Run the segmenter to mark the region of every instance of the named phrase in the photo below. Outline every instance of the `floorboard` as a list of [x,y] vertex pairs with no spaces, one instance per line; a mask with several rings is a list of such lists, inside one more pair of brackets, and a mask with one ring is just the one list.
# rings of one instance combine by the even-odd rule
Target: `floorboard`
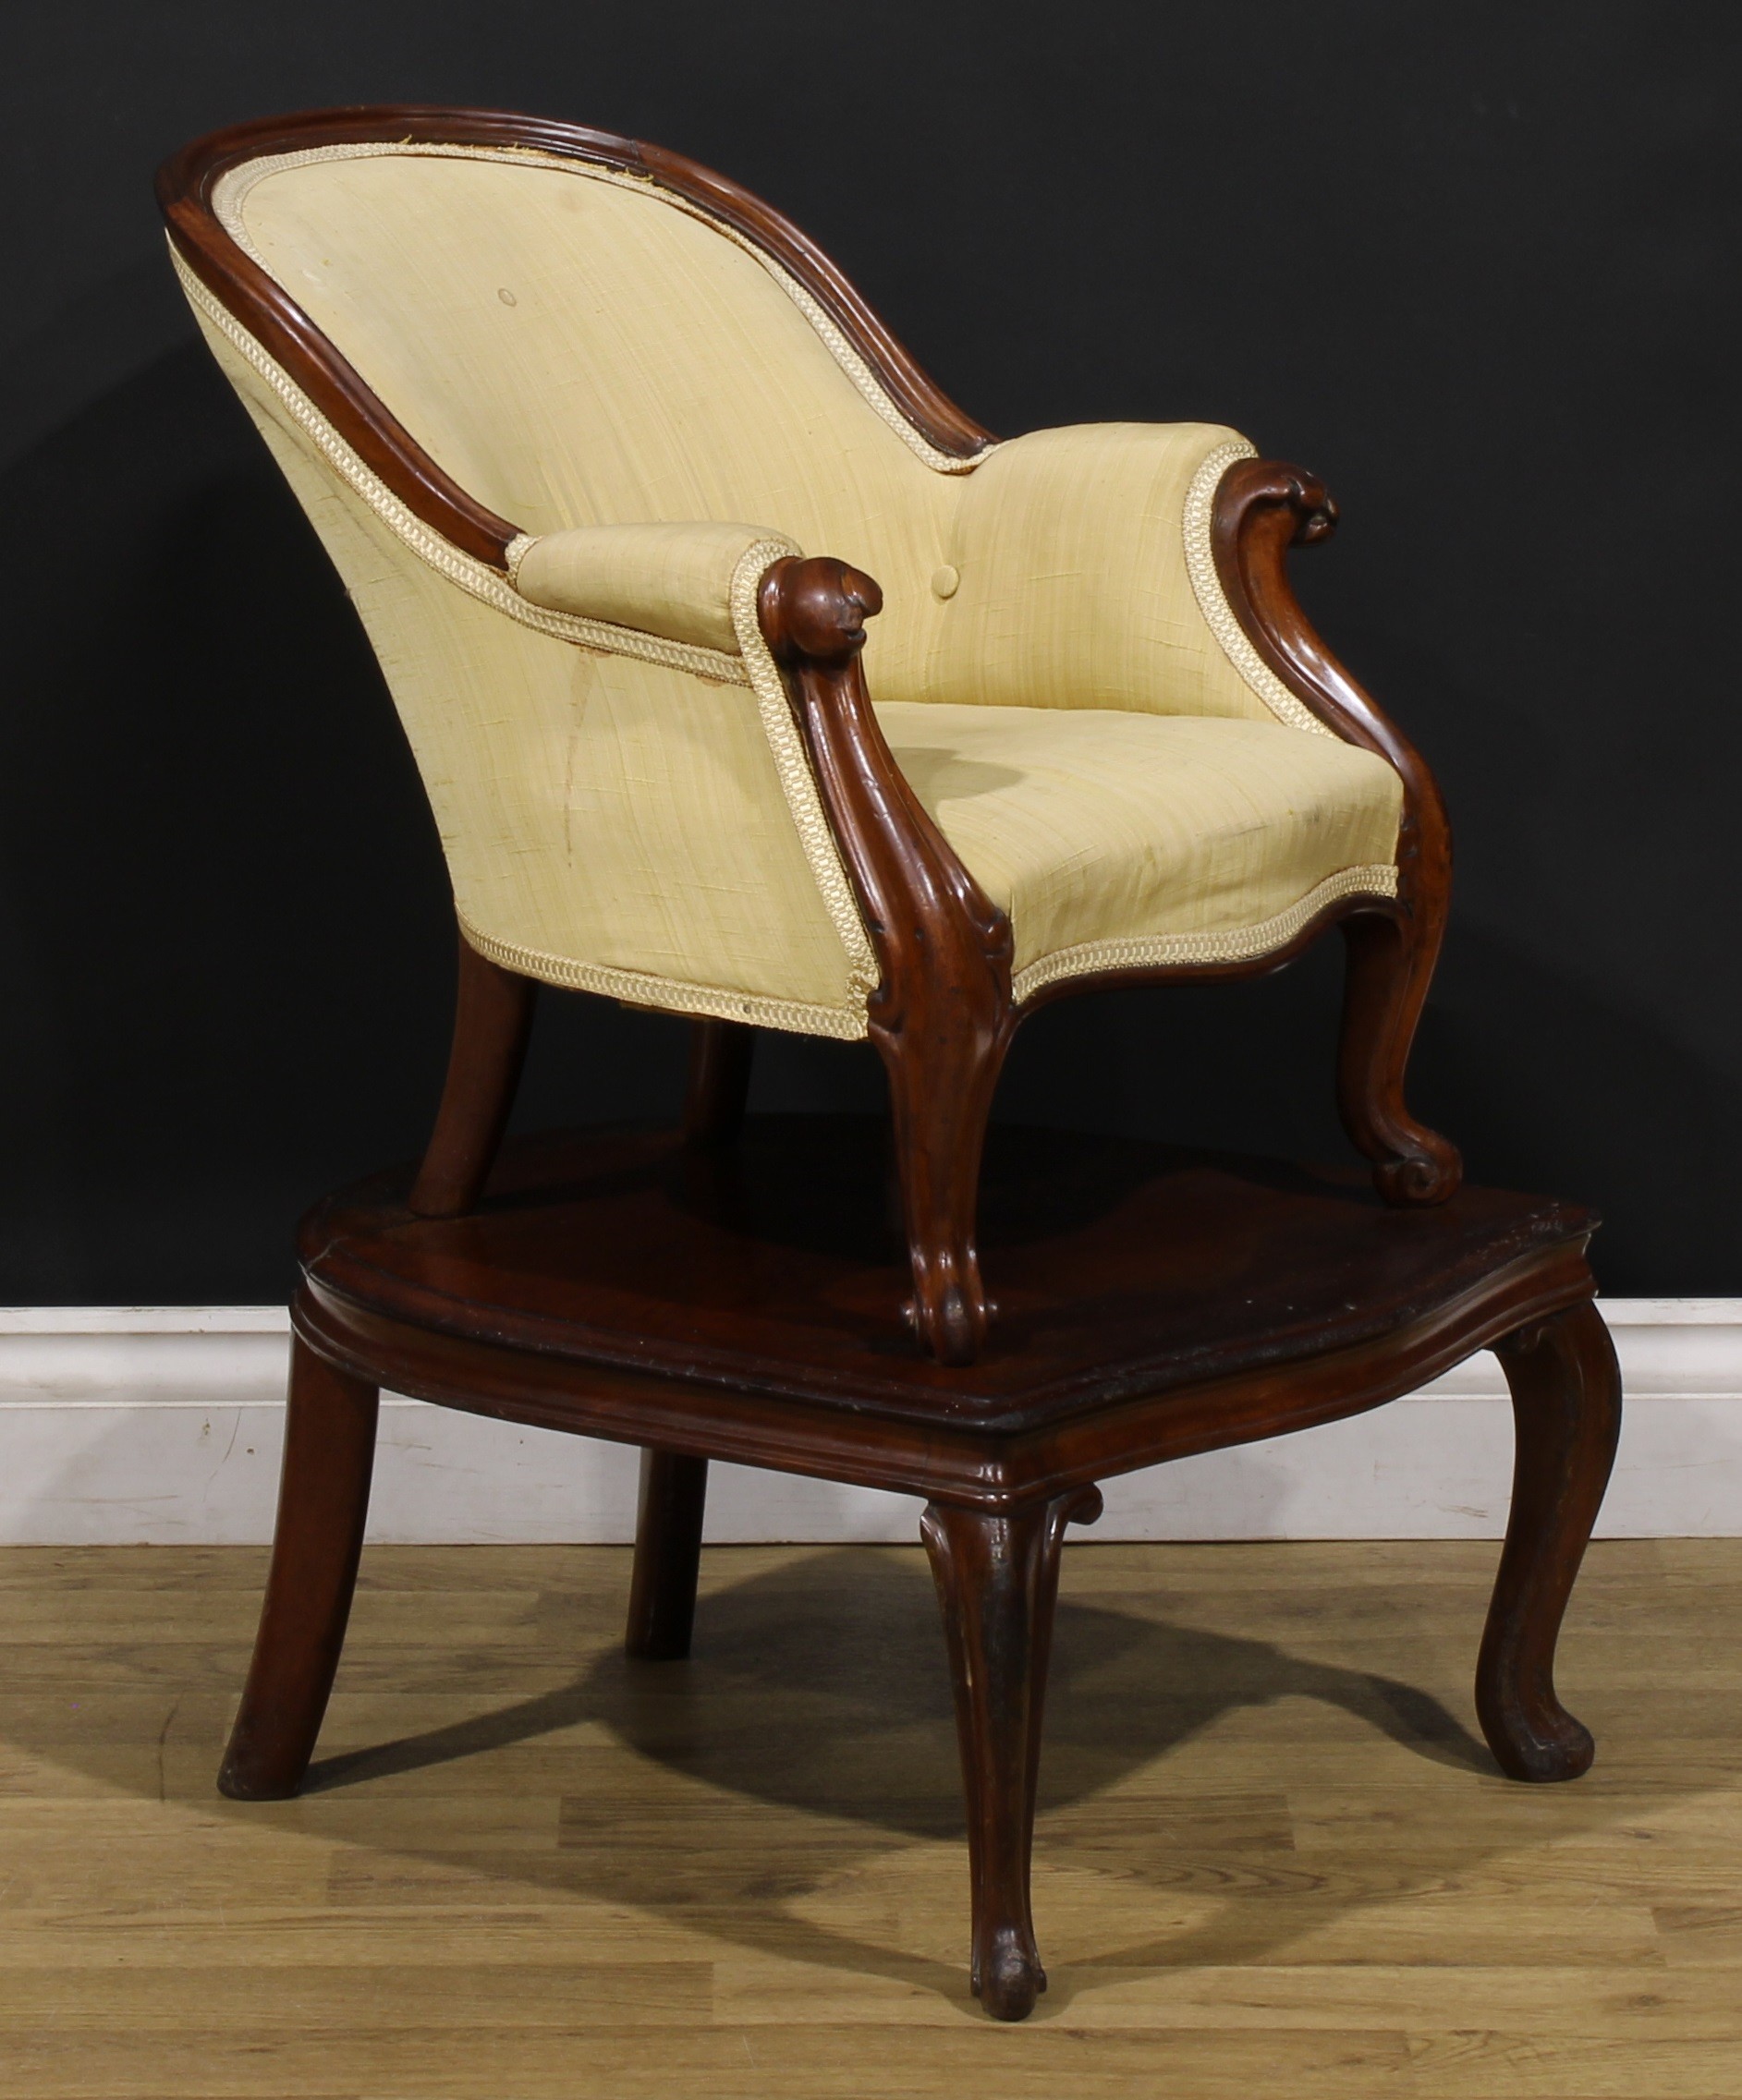
[[1742,2079],[1742,1541],[1610,1541],[1593,1548],[1562,1648],[1561,1688],[1600,1742],[1593,1773],[1563,1789],[1504,1782],[1475,1734],[1468,1681],[1496,1548],[1483,1544],[1072,1545],[1066,1552],[1036,1848],[1035,1909],[1053,1987],[1024,2029],[986,2022],[967,1994],[967,1875],[944,1655],[927,1568],[917,1548],[710,1549],[691,1663],[630,1666],[620,1654],[628,1555],[612,1548],[372,1548],[311,1792],[293,1803],[227,1803],[212,1782],[250,1643],[264,1555],[250,1548],[8,1548],[0,1551],[0,2084],[6,2100],[541,2100],[543,2095],[898,2096],[1173,2094],[1451,2100],[1737,2100]]

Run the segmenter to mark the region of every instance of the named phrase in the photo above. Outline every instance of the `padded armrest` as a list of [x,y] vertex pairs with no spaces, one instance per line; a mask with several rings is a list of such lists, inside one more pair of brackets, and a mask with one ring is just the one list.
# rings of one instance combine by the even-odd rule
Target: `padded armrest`
[[697,522],[581,527],[534,538],[520,547],[511,577],[521,596],[548,608],[731,653],[739,653],[731,604],[732,582],[739,563],[754,547],[777,542],[781,552],[797,552],[783,536],[746,524]]
[[1250,451],[1232,430],[1217,425],[1109,423],[1040,431],[1005,442],[964,479],[944,552],[959,579],[941,617],[928,671],[941,698],[1032,706],[1083,706],[1186,713],[1261,713],[1207,624],[1192,577],[1212,588],[1206,533],[1195,563],[1188,540],[1188,498],[1204,467],[1213,476],[1233,451]]

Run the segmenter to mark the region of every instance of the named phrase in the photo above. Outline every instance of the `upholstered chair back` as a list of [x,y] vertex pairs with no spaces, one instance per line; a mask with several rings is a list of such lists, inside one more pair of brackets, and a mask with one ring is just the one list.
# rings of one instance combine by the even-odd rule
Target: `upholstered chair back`
[[251,162],[227,178],[217,202],[226,220],[409,431],[469,493],[532,535],[584,525],[712,519],[774,528],[808,552],[839,552],[880,579],[887,601],[870,644],[884,675],[909,688],[915,646],[938,606],[930,583],[942,563],[952,477],[971,464],[939,452],[911,426],[811,298],[753,247],[644,179],[601,167],[543,165],[525,153],[344,150]]
[[[1205,631],[1181,547],[1181,514],[1204,455],[1235,433],[1201,425],[1204,445],[1181,446],[1182,427],[1104,426],[1101,473],[1083,474],[1080,432],[1035,434],[975,460],[939,451],[906,418],[810,295],[754,245],[644,178],[599,165],[542,164],[527,152],[345,146],[252,161],[225,178],[217,201],[229,229],[292,295],[396,418],[466,491],[532,535],[580,525],[706,519],[767,526],[809,552],[841,554],[879,579],[886,605],[868,636],[867,664],[878,698],[1269,716]],[[1117,633],[1124,647],[1089,656],[1083,637]],[[1205,509],[1223,461],[1201,478]]]

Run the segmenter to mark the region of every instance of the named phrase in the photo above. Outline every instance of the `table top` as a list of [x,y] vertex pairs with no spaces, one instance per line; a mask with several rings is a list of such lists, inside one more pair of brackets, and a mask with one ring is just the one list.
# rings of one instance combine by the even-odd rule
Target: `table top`
[[997,1308],[990,1346],[973,1366],[947,1369],[922,1357],[903,1316],[908,1276],[886,1125],[871,1117],[751,1117],[730,1146],[687,1149],[675,1132],[624,1128],[549,1134],[508,1144],[479,1209],[458,1220],[417,1219],[404,1205],[413,1169],[387,1171],[327,1199],[303,1223],[301,1258],[313,1293],[411,1325],[515,1350],[899,1417],[1021,1428],[1089,1403],[1171,1391],[1330,1354],[1417,1329],[1512,1271],[1577,1255],[1598,1221],[1589,1209],[1553,1199],[1469,1186],[1432,1209],[1389,1209],[1359,1167],[1320,1167],[1032,1127],[994,1126],[988,1140],[980,1232],[983,1274]]

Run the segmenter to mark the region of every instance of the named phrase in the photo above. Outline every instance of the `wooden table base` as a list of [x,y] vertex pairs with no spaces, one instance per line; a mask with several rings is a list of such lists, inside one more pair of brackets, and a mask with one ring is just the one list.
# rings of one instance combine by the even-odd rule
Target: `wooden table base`
[[1495,1346],[1512,1390],[1517,1428],[1514,1506],[1478,1665],[1477,1712],[1499,1764],[1522,1780],[1570,1779],[1590,1764],[1591,1737],[1558,1703],[1552,1672],[1557,1633],[1610,1471],[1619,1428],[1620,1380],[1583,1253],[1595,1219],[1555,1201],[1469,1188],[1433,1210],[1388,1210],[1357,1175],[1045,1132],[996,1132],[982,1198],[983,1264],[1002,1309],[992,1349],[975,1366],[952,1370],[921,1358],[900,1319],[906,1251],[886,1220],[887,1164],[875,1124],[822,1118],[755,1120],[724,1150],[648,1132],[554,1135],[509,1147],[479,1209],[458,1220],[414,1216],[408,1171],[381,1176],[323,1204],[305,1223],[279,1518],[256,1651],[219,1782],[236,1799],[282,1799],[302,1784],[337,1666],[361,1548],[380,1387],[473,1411],[642,1445],[645,1456],[627,1646],[648,1663],[688,1653],[710,1457],[918,1493],[950,1653],[968,1813],[974,1989],[994,2017],[1021,2020],[1045,1985],[1029,1908],[1029,1857],[1059,1554],[1067,1525],[1100,1514],[1097,1481],[1160,1461],[1346,1416],[1407,1392],[1483,1346]]

